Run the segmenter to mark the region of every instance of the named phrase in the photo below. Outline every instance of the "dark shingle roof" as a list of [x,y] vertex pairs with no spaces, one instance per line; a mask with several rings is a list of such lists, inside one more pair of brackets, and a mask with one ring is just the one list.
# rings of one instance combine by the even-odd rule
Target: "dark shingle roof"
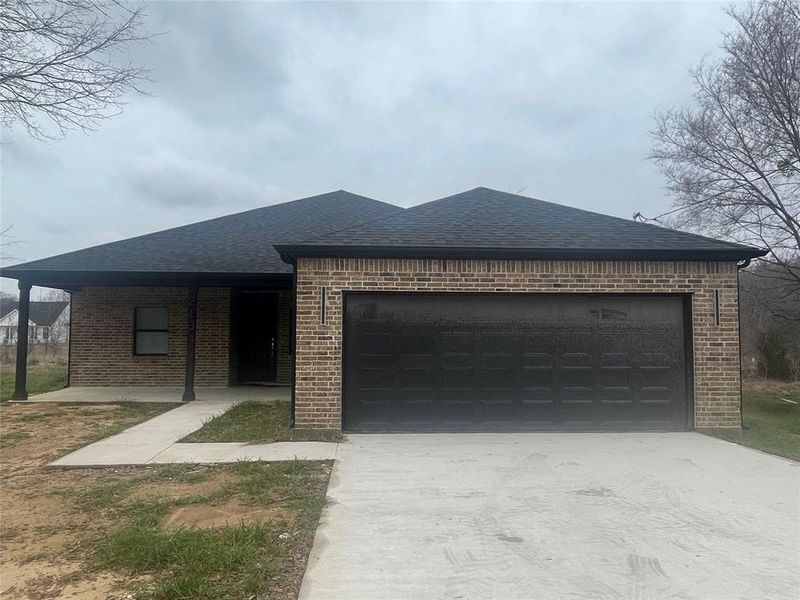
[[[35,324],[41,326],[51,326],[68,305],[68,301],[31,301],[29,319]],[[4,317],[17,308],[19,304],[17,300],[0,299],[0,318]]]
[[435,256],[591,258],[692,259],[738,260],[763,254],[760,250],[696,235],[556,204],[527,197],[481,187],[417,206],[368,224],[351,227],[308,239],[303,243],[280,245],[278,249],[286,260],[298,256],[330,255]]
[[235,214],[89,248],[5,268],[1,275],[13,277],[44,272],[123,272],[291,274],[291,267],[281,260],[274,248],[274,244],[292,242],[397,213],[404,209],[342,190]]

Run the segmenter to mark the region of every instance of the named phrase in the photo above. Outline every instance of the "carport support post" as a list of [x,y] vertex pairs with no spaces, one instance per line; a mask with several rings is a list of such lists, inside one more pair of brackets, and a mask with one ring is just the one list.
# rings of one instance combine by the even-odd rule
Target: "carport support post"
[[196,335],[197,307],[197,286],[188,287],[187,322],[186,347],[185,376],[185,387],[182,399],[185,401],[190,401],[195,400],[194,382],[195,374],[195,357]]
[[28,396],[27,391],[27,365],[29,334],[30,297],[31,283],[20,280],[18,285],[19,289],[18,319],[17,328],[17,346],[16,367],[15,390],[13,396],[13,400],[27,400]]

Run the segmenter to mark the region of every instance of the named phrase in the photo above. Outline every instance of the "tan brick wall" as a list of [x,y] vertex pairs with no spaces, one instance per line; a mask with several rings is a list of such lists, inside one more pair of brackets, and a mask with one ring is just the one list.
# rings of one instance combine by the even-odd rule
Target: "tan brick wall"
[[[669,293],[692,294],[695,422],[697,427],[740,427],[739,350],[737,291],[737,271],[735,263],[606,261],[521,261],[311,258],[298,260],[296,268],[297,292],[295,411],[297,428],[341,428],[342,291],[415,291],[581,293]],[[320,295],[322,285],[328,289],[327,324],[320,324]],[[720,290],[720,326],[714,323],[714,289]]]
[[289,291],[283,291],[279,293],[277,327],[277,363],[276,382],[281,383],[290,384],[292,375],[291,334],[292,303],[292,293]]
[[[88,287],[72,294],[70,385],[78,386],[155,385],[180,385],[184,383],[187,310],[187,288],[147,287]],[[196,385],[227,385],[229,381],[229,348],[230,290],[226,288],[200,288],[198,294],[196,353]],[[157,356],[134,356],[134,314],[136,306],[162,306],[168,308],[168,354]]]

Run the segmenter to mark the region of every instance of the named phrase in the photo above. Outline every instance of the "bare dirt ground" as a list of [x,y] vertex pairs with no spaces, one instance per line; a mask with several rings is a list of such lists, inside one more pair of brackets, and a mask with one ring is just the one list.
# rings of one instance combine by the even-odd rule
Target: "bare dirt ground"
[[64,495],[69,490],[89,485],[110,474],[109,470],[49,470],[43,467],[50,461],[105,434],[146,419],[167,409],[147,406],[137,409],[118,405],[64,406],[45,404],[10,404],[0,407],[0,557],[0,598],[58,598],[89,599],[113,597],[110,590],[119,582],[110,574],[84,573],[82,554],[78,549],[80,538],[110,525],[95,515],[72,510]]
[[[265,555],[273,566],[254,598],[296,598],[330,471],[329,463],[307,463],[301,475],[293,476],[293,466],[267,466],[245,472],[235,466],[183,466],[89,469],[51,469],[44,465],[65,453],[172,408],[168,405],[104,405],[0,404],[0,600],[19,599],[127,600],[140,597],[187,598],[229,598],[212,590],[208,594],[158,593],[152,591],[172,574],[173,567],[147,572],[91,566],[91,550],[125,525],[124,515],[134,503],[170,504],[154,531],[197,530],[217,530],[256,523],[272,528],[271,540],[276,540]],[[290,505],[285,497],[307,492],[319,502],[298,508]],[[238,597],[236,574],[219,589],[231,589],[230,597]],[[283,489],[284,481],[299,481],[299,488]],[[278,532],[291,532],[291,539],[278,538]],[[202,567],[197,579],[204,588]],[[249,575],[250,569],[245,567],[241,573]]]

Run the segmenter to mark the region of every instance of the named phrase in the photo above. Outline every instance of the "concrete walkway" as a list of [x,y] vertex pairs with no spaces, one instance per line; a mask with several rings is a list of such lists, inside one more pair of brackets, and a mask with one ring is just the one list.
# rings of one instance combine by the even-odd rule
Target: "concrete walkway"
[[215,401],[207,400],[197,400],[183,405],[130,428],[117,435],[93,443],[56,460],[48,465],[55,467],[86,467],[181,463],[220,463],[250,460],[278,461],[295,459],[306,460],[326,460],[335,458],[338,444],[314,442],[287,442],[270,444],[220,443],[175,443],[190,433],[202,427],[204,423],[224,413],[236,404],[230,400]]
[[175,463],[188,464],[192,463],[205,464],[235,462],[247,460],[274,461],[297,460],[334,460],[337,454],[339,443],[317,442],[275,442],[264,444],[229,443],[175,443],[152,459],[150,463]]
[[[177,386],[115,386],[111,387],[101,386],[90,386],[88,387],[69,387],[47,393],[32,395],[26,402],[85,403],[148,402],[161,403],[173,403],[182,401],[183,387]],[[287,386],[232,386],[228,387],[196,387],[196,401],[244,402],[249,401],[289,401],[291,396],[291,388]]]
[[695,433],[603,434],[543,434],[353,435],[339,449],[328,492],[330,497],[314,542],[299,600],[476,600],[601,599],[650,600],[680,598],[684,600],[797,600],[800,578],[800,464]]

